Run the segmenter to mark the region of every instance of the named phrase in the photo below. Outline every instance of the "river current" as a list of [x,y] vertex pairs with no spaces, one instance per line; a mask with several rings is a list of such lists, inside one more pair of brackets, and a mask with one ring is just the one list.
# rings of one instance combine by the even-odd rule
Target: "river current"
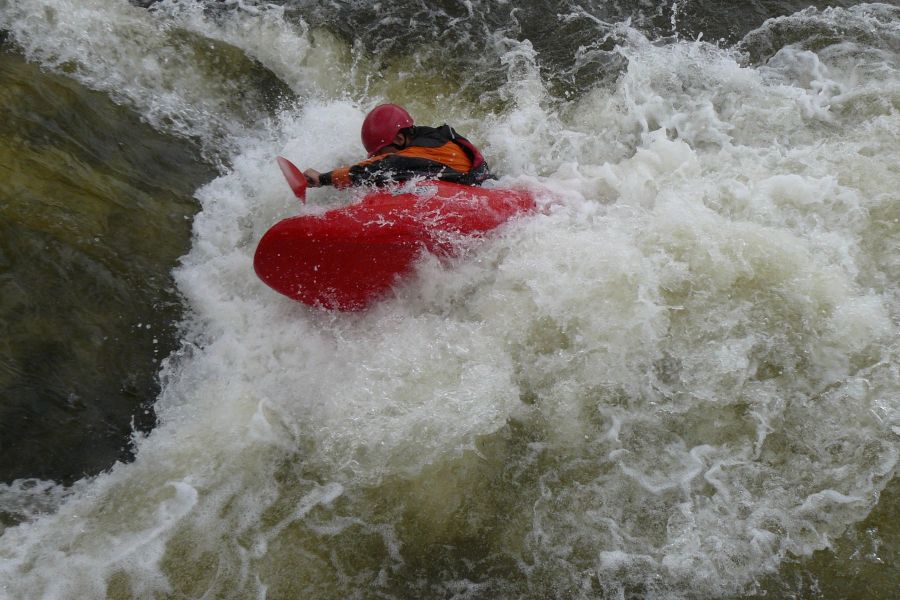
[[[900,590],[900,483],[900,23],[897,4],[777,2],[418,1],[0,0],[0,326],[0,598],[895,598]],[[483,150],[502,187],[531,189],[541,208],[468,245],[452,261],[424,257],[413,276],[365,313],[341,314],[302,306],[274,293],[252,274],[254,244],[276,220],[354,202],[354,191],[310,190],[308,205],[298,205],[277,169],[276,155],[322,171],[360,159],[359,127],[368,109],[384,100],[401,103],[423,124],[450,123]]]

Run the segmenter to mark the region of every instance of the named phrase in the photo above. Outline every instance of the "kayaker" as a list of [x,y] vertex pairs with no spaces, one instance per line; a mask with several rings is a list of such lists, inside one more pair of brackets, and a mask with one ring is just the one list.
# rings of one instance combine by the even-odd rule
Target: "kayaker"
[[470,185],[478,185],[488,179],[494,179],[481,153],[474,145],[445,124],[440,127],[415,126],[412,118],[404,108],[396,104],[382,104],[370,111],[363,122],[361,136],[369,158],[348,167],[342,167],[323,173],[310,169],[304,170],[309,186],[317,187],[330,185],[339,188],[357,185],[380,185],[405,181],[417,177],[436,179]]

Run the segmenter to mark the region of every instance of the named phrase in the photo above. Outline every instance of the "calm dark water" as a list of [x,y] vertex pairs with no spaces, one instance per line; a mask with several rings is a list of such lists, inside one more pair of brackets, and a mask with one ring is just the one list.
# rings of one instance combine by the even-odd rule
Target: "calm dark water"
[[190,219],[197,208],[191,193],[215,172],[199,159],[197,147],[152,130],[137,115],[66,77],[42,71],[7,49],[0,56],[0,98],[5,116],[0,131],[3,176],[0,185],[2,255],[0,279],[0,312],[3,325],[0,389],[0,480],[35,477],[69,482],[109,467],[115,460],[128,458],[132,426],[144,431],[153,425],[152,403],[159,389],[156,377],[160,360],[176,348],[175,325],[182,310],[169,273],[189,245]]

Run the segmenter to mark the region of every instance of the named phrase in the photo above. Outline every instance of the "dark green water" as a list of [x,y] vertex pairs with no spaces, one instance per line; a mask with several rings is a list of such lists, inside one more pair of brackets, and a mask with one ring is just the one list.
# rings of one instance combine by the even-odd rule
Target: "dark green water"
[[178,345],[174,327],[183,312],[169,272],[189,247],[191,219],[196,209],[192,191],[215,174],[191,144],[157,133],[131,111],[65,77],[48,73],[8,51],[0,53],[0,106],[5,117],[0,125],[0,327],[0,481],[31,477],[69,482],[128,458],[131,429],[146,430],[155,422],[151,406],[158,392],[157,374],[160,362]]

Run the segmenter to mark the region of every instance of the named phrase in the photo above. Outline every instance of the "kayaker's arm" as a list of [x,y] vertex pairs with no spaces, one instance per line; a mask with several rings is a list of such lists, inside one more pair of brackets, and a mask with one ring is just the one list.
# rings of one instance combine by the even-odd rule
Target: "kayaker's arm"
[[344,188],[352,186],[371,185],[378,186],[406,181],[417,177],[421,178],[440,179],[456,181],[464,177],[472,163],[459,161],[461,169],[457,169],[439,160],[442,156],[428,156],[437,152],[426,148],[425,156],[417,156],[412,153],[399,152],[383,155],[346,167],[342,167],[323,173],[310,169],[304,172],[311,186],[316,187],[332,185],[337,188]]
[[340,168],[331,171],[322,173],[312,169],[307,169],[304,173],[310,186],[315,187],[332,186],[340,188],[347,187],[354,184],[347,175],[348,168]]
[[322,183],[321,179],[323,174],[313,169],[306,169],[303,173],[309,186],[316,187],[321,187],[326,184]]

